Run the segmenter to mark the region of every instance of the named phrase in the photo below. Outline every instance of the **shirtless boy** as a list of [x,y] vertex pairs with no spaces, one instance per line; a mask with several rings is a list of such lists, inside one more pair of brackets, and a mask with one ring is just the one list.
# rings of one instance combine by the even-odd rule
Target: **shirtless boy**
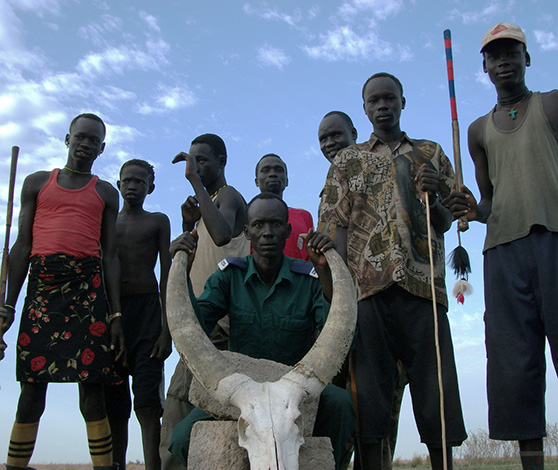
[[[117,184],[125,204],[117,217],[116,230],[118,246],[118,255],[121,266],[121,302],[127,353],[127,366],[120,371],[124,380],[123,384],[105,386],[105,393],[109,421],[112,429],[114,460],[120,464],[121,470],[125,469],[128,434],[128,422],[131,410],[131,401],[128,376],[133,378],[134,409],[141,428],[146,470],[160,470],[161,463],[158,451],[161,425],[160,420],[162,411],[163,363],[171,352],[171,339],[166,320],[165,309],[166,283],[171,262],[169,251],[170,237],[170,223],[167,216],[159,212],[148,212],[143,207],[146,196],[153,192],[155,175],[152,165],[145,161],[134,159],[123,164],[120,173],[120,179]],[[154,270],[158,258],[160,265],[160,281],[158,285]]]

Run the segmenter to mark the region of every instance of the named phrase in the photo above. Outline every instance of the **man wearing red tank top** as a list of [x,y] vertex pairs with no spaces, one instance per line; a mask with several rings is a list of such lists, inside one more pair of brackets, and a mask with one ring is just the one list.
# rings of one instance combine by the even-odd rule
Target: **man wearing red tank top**
[[118,193],[111,185],[91,173],[92,164],[104,149],[105,125],[97,115],[81,114],[73,120],[65,140],[68,151],[67,163],[62,170],[36,172],[26,178],[22,189],[18,236],[10,254],[6,305],[0,312],[0,330],[5,333],[14,321],[14,307],[26,276],[29,270],[28,289],[22,312],[17,347],[17,378],[21,383],[21,390],[7,458],[6,470],[27,469],[33,451],[40,418],[45,408],[47,386],[49,382],[79,382],[80,409],[85,420],[92,463],[95,470],[112,469],[112,444],[103,395],[103,384],[117,379],[113,373],[113,361],[123,358],[124,348],[119,299],[119,280],[120,270],[116,250],[115,223],[118,210]]

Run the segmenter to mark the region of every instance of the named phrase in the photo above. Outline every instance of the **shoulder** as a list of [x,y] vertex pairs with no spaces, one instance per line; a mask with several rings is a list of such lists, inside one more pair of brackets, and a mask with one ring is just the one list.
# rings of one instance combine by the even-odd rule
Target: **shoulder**
[[246,204],[245,200],[241,194],[241,193],[236,190],[233,186],[228,185],[220,190],[215,200],[216,203],[223,204],[223,203],[236,205],[237,206],[245,206]]
[[218,267],[220,271],[224,271],[230,269],[238,269],[246,271],[248,267],[248,257],[241,257],[243,258],[235,257],[228,257],[218,262]]
[[109,182],[99,179],[96,184],[95,188],[100,196],[106,204],[114,204],[118,205],[118,192]]
[[40,190],[48,180],[52,172],[48,171],[38,171],[31,174],[26,177],[23,184],[24,189],[26,188],[31,190],[34,189]]
[[152,220],[162,224],[166,224],[170,225],[170,221],[167,215],[161,212],[146,212],[147,216]]
[[312,278],[318,278],[318,275],[312,263],[306,261],[300,260],[293,258],[287,257],[290,267],[290,271],[293,273],[311,277]]
[[474,136],[478,134],[482,134],[488,118],[491,113],[491,112],[488,113],[478,118],[470,124],[468,129],[469,137]]
[[541,98],[543,106],[544,112],[554,132],[558,134],[558,90],[553,90],[545,93],[541,93]]

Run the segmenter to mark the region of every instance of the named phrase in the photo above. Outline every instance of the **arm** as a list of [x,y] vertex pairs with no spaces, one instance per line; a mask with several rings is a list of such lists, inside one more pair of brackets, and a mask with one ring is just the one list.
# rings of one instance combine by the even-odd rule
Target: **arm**
[[330,269],[324,254],[325,252],[334,247],[333,241],[328,237],[311,229],[307,233],[306,245],[307,251],[321,282],[324,298],[328,302],[330,303],[332,298],[332,287],[333,283]]
[[482,223],[486,223],[491,212],[493,192],[493,187],[489,177],[488,166],[488,162],[483,139],[483,131],[486,117],[484,116],[472,123],[468,131],[468,139],[469,151],[475,166],[475,174],[481,197],[480,201],[478,204],[470,190],[466,187],[462,186],[459,191],[452,191],[448,199],[448,206],[456,219],[466,214],[469,221],[475,220]]
[[553,131],[558,139],[558,90],[553,90],[547,93],[544,93],[541,95],[543,106],[544,111],[547,118]]
[[[105,203],[105,208],[103,214],[100,243],[102,251],[102,262],[106,293],[111,313],[121,312],[120,299],[120,265],[117,253],[116,230],[116,221],[119,203],[117,191],[108,183],[100,180],[97,184],[98,191]],[[125,364],[125,348],[121,317],[116,317],[110,323],[111,349],[116,351],[115,361],[122,359]]]
[[214,243],[218,246],[222,246],[230,242],[234,235],[234,230],[236,223],[236,218],[241,209],[244,202],[240,196],[233,188],[225,187],[220,191],[217,206],[213,201],[205,188],[197,171],[197,164],[195,158],[185,153],[180,153],[174,158],[173,163],[184,160],[187,162],[186,175],[194,190],[196,199],[199,205],[199,211],[203,220]]
[[[31,252],[32,246],[33,225],[36,207],[36,201],[39,191],[46,182],[48,178],[48,173],[44,172],[39,172],[28,176],[25,180],[23,184],[20,201],[21,205],[18,221],[18,235],[16,241],[10,251],[8,261],[8,283],[5,304],[10,306],[15,307],[22,286],[26,278],[29,266],[29,257]],[[0,318],[0,333],[6,332],[10,327],[14,320],[14,311],[8,307],[7,312],[8,317],[5,319]]]
[[160,266],[160,278],[159,285],[162,310],[162,331],[152,351],[151,356],[163,361],[169,356],[172,351],[172,341],[167,321],[166,310],[166,295],[168,275],[171,263],[171,259],[169,251],[170,245],[170,223],[168,217],[163,214],[157,214],[157,223],[159,228],[158,235],[158,247]]

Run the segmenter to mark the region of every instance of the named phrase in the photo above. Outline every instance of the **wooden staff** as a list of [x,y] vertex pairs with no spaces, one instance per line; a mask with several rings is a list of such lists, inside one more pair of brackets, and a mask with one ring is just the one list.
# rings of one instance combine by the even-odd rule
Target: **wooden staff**
[[[452,125],[453,148],[456,189],[460,190],[463,183],[462,163],[460,149],[460,139],[455,90],[452,48],[451,35],[449,28],[444,31],[444,38],[449,91]],[[458,246],[453,251],[450,256],[451,266],[454,272],[459,279],[454,289],[454,294],[459,302],[463,303],[465,294],[472,292],[471,286],[467,283],[468,275],[471,271],[470,261],[467,252],[461,243],[461,232],[467,231],[469,227],[467,217],[465,214],[458,221]]]
[[[0,303],[3,308],[5,304],[6,284],[7,279],[9,252],[9,240],[12,221],[13,209],[13,204],[15,184],[17,163],[19,152],[19,147],[13,145],[12,149],[9,184],[7,209],[6,216],[6,227],[0,274]],[[0,361],[4,356],[4,351],[7,346],[3,339],[3,326],[5,319],[0,317]]]

